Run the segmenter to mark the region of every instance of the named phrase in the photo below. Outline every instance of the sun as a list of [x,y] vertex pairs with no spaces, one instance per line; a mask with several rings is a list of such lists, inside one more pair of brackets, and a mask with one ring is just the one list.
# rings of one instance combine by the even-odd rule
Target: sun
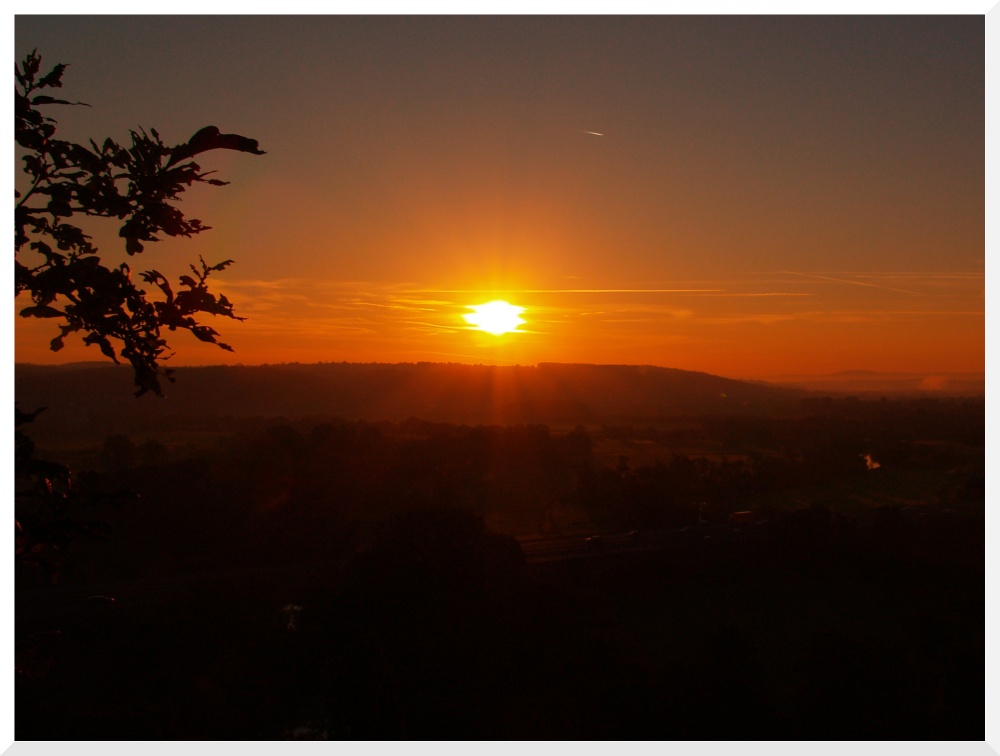
[[507,333],[518,332],[518,326],[526,322],[520,316],[526,309],[501,300],[495,300],[484,304],[469,306],[473,313],[464,314],[463,318],[476,329],[498,336]]

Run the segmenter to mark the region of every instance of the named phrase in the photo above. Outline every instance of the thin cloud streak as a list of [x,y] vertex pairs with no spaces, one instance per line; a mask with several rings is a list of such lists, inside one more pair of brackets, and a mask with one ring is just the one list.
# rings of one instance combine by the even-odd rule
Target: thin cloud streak
[[[982,299],[954,300],[957,308],[918,309],[923,303],[942,303],[942,290],[907,300],[911,306],[895,309],[879,309],[879,292],[917,293],[881,284],[893,274],[830,274],[787,271],[745,275],[731,270],[725,280],[663,281],[647,287],[502,288],[435,289],[413,283],[393,284],[369,281],[336,281],[289,278],[270,281],[219,281],[219,289],[230,294],[238,312],[251,318],[241,330],[287,344],[324,344],[345,356],[406,354],[423,338],[436,350],[413,350],[425,355],[447,355],[453,359],[495,362],[498,356],[487,343],[477,343],[482,354],[469,354],[462,344],[476,329],[466,327],[457,319],[474,297],[509,298],[526,303],[531,316],[527,328],[495,345],[513,361],[536,361],[550,355],[573,359],[595,340],[607,342],[595,358],[607,359],[619,351],[640,350],[645,354],[666,348],[664,338],[678,344],[701,340],[711,330],[713,343],[740,343],[739,328],[764,328],[774,334],[804,326],[862,328],[890,323],[924,324],[945,318],[958,328],[983,317]],[[953,295],[979,285],[978,275],[958,273],[935,279],[925,273],[905,278],[909,282],[924,281],[928,287],[951,287]],[[852,309],[842,301],[845,291],[834,284],[848,284],[853,292],[871,292],[865,305]]]
[[364,301],[354,301],[346,303],[367,307],[382,308],[386,309],[412,312],[421,311],[425,312],[434,311],[434,308],[411,306],[413,305],[391,303],[387,304]]
[[725,289],[518,289],[498,288],[496,289],[428,289],[422,290],[428,293],[471,294],[491,295],[495,292],[502,292],[512,294],[597,294],[630,293],[703,293],[725,292]]
[[816,294],[809,292],[724,292],[719,294],[707,293],[701,296],[723,298],[734,297],[732,298],[747,297],[812,297]]
[[428,328],[432,333],[459,333],[465,330],[477,330],[475,329],[458,326],[449,326],[419,321],[405,321],[404,326],[412,330],[421,330],[426,333]]
[[697,324],[720,325],[732,325],[751,322],[767,324],[783,322],[829,323],[874,323],[896,321],[900,322],[918,320],[929,317],[983,317],[985,313],[978,311],[936,311],[908,310],[894,311],[860,310],[854,311],[845,310],[841,311],[810,311],[795,313],[772,313],[738,314],[718,316],[701,317],[696,320]]
[[986,273],[979,271],[970,271],[966,272],[960,271],[943,272],[927,271],[885,271],[881,272],[861,271],[818,271],[817,275],[846,276],[851,276],[863,278],[899,278],[942,279],[961,278],[965,279],[984,278]]
[[829,276],[793,271],[782,271],[782,273],[816,279],[865,287],[877,288],[886,290],[915,295],[920,295],[923,293],[914,291],[885,286],[884,285],[857,281]]

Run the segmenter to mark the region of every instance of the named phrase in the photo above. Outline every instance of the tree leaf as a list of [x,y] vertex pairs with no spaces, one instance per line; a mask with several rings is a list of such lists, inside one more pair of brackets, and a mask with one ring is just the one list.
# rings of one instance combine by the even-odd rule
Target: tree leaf
[[68,64],[58,64],[38,82],[38,87],[61,87],[62,85],[61,78]]
[[58,99],[45,95],[38,95],[32,99],[32,105],[55,104],[66,104],[68,105],[75,104],[65,100]]
[[35,317],[44,318],[63,317],[65,313],[58,310],[47,305],[36,305],[22,309],[19,313],[21,317]]
[[186,144],[175,147],[172,151],[167,166],[171,165],[204,152],[215,149],[231,149],[258,155],[267,154],[259,148],[258,141],[236,134],[223,134],[216,126],[208,126],[201,129],[192,136]]

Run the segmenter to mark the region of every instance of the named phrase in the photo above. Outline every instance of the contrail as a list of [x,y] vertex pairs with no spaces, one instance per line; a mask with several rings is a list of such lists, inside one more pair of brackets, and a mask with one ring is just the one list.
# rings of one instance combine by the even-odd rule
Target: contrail
[[602,133],[590,131],[583,131],[583,133],[601,137],[606,136]]

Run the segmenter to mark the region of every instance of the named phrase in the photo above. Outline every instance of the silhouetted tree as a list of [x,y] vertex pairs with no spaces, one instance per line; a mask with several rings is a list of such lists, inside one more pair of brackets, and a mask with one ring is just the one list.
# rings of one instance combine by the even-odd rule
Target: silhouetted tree
[[17,504],[15,554],[20,564],[42,569],[50,577],[57,575],[64,545],[76,526],[67,515],[67,496],[71,479],[70,469],[62,465],[37,459],[34,443],[20,427],[47,408],[41,408],[32,413],[25,413],[15,407],[15,496]]
[[[140,273],[141,280],[159,290],[155,298],[137,284],[128,263],[112,267],[103,262],[91,237],[79,224],[85,217],[116,220],[128,256],[143,253],[145,243],[159,241],[160,235],[189,237],[208,229],[199,220],[186,218],[175,205],[182,193],[196,183],[224,186],[191,159],[215,148],[262,154],[256,141],[209,126],[198,131],[187,143],[168,147],[155,129],[130,131],[131,144],[123,147],[110,138],[86,146],[56,138],[56,119],[42,113],[52,106],[79,104],[46,93],[61,86],[66,64],[59,64],[41,76],[41,57],[34,50],[15,69],[15,149],[27,178],[23,191],[15,190],[15,299],[24,293],[32,303],[20,310],[20,316],[54,319],[60,331],[50,344],[52,351],[60,351],[68,334],[80,333],[86,345],[96,344],[104,355],[116,362],[122,357],[132,365],[138,396],[150,391],[162,395],[160,377],[170,378],[170,371],[161,365],[170,355],[164,331],[187,330],[197,338],[231,351],[215,330],[198,322],[197,317],[208,314],[238,319],[227,297],[210,293],[207,281],[212,273],[226,268],[232,261],[191,266],[192,275],[180,276],[178,290],[156,269]],[[62,514],[71,491],[69,470],[35,459],[33,446],[23,431],[18,431],[17,555],[24,561],[37,561],[44,555],[63,550],[69,526]],[[17,427],[31,420],[34,414],[18,411]]]
[[231,149],[263,155],[255,140],[233,134],[222,134],[214,125],[198,130],[187,143],[168,147],[155,129],[130,131],[131,144],[123,147],[111,139],[85,146],[56,138],[56,119],[42,114],[41,107],[77,104],[40,92],[61,87],[66,64],[59,64],[39,78],[41,59],[35,50],[15,70],[15,143],[30,184],[22,191],[15,191],[15,293],[26,293],[33,303],[19,311],[22,317],[52,318],[59,322],[59,333],[50,343],[55,352],[62,348],[67,335],[80,332],[86,345],[96,344],[106,356],[117,362],[120,355],[133,366],[138,395],[151,391],[161,393],[160,376],[169,378],[170,372],[160,364],[171,355],[163,331],[187,330],[197,338],[231,351],[215,330],[198,322],[197,316],[208,314],[238,319],[228,298],[208,291],[209,274],[225,269],[232,261],[191,266],[192,275],[180,276],[178,290],[157,270],[142,271],[140,278],[160,291],[156,300],[134,281],[131,265],[105,266],[90,236],[76,222],[83,218],[109,218],[120,223],[119,233],[129,257],[144,252],[145,243],[159,241],[160,235],[189,237],[208,229],[199,220],[186,218],[174,204],[185,190],[198,182],[219,186],[228,183],[208,176],[191,158],[214,149]]

